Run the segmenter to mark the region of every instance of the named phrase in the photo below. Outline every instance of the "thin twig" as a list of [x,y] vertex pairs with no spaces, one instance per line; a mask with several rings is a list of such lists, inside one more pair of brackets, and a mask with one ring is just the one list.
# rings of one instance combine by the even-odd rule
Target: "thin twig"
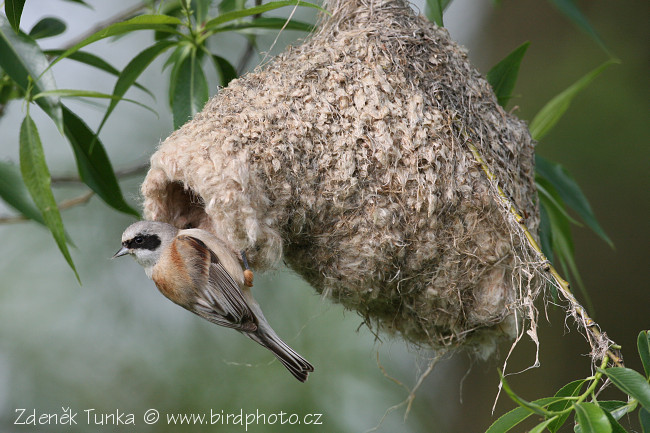
[[[495,181],[496,177],[487,164],[477,148],[472,142],[467,132],[463,130],[463,135],[470,150],[490,182],[495,188],[503,206],[515,220],[521,228],[529,245],[537,255],[540,262],[545,264],[544,270],[549,273],[559,292],[570,304],[570,311],[575,311],[578,321],[585,329],[588,341],[592,349],[594,358],[608,356],[616,366],[623,366],[623,361],[619,346],[602,333],[599,326],[589,315],[585,309],[577,300],[571,291],[569,283],[561,277],[559,273],[544,254],[539,245],[525,224],[524,219],[513,203]],[[603,347],[607,348],[604,354],[598,349]]]
[[280,36],[283,32],[286,27],[292,19],[298,7],[298,4],[295,4],[290,14],[287,18],[283,26],[277,34],[273,42],[269,48],[266,52],[263,58],[260,62],[259,64],[261,65],[265,64],[267,58],[270,54],[275,46]]
[[135,15],[142,10],[147,8],[149,5],[145,2],[141,2],[117,14],[112,17],[98,23],[80,35],[67,42],[63,48],[65,50],[70,49],[90,36],[112,24],[123,21]]
[[[87,203],[94,194],[94,191],[88,191],[82,195],[63,201],[56,207],[61,211]],[[28,221],[30,219],[22,215],[18,216],[12,216],[0,217],[0,224],[10,224]]]
[[[115,171],[115,176],[118,178],[124,178],[128,177],[135,176],[145,173],[149,169],[149,164],[150,163],[146,162],[127,168],[121,170]],[[78,176],[64,176],[58,176],[52,177],[51,181],[53,184],[70,183],[84,183]]]

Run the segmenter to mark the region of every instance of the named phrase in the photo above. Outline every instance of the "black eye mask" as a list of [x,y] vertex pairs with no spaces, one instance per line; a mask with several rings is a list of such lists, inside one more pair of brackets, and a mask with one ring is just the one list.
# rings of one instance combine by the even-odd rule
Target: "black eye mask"
[[124,246],[131,249],[142,249],[153,250],[157,249],[161,245],[161,241],[158,235],[154,234],[142,234],[135,237],[123,243]]

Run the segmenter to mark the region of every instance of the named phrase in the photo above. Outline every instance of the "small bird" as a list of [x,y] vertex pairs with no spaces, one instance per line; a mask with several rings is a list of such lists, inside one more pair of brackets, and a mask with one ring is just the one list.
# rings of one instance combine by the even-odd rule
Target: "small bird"
[[[122,247],[112,258],[131,254],[139,264],[143,266],[148,277],[152,279],[161,293],[173,302],[215,324],[235,329],[271,351],[279,360],[299,381],[304,382],[314,369],[312,365],[285,343],[269,325],[248,286],[252,286],[252,273],[248,268],[244,273],[235,253],[213,234],[201,229],[179,229],[167,223],[148,221],[140,221],[129,226],[122,235]],[[242,253],[242,259],[247,269],[245,254]]]

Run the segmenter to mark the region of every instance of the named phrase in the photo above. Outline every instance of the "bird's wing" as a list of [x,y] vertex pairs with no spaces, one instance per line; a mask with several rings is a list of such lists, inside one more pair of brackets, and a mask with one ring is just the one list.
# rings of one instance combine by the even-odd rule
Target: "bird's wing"
[[245,299],[238,284],[227,271],[215,253],[201,240],[195,237],[187,235],[179,235],[176,239],[179,247],[192,248],[197,261],[191,264],[197,270],[194,285],[197,296],[195,304],[196,313],[215,324],[247,332],[251,332],[257,330],[257,320]]

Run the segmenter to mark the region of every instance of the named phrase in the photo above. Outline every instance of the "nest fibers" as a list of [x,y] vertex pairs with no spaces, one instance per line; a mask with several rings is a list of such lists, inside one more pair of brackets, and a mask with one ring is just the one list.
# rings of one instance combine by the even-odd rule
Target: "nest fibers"
[[527,217],[526,224],[535,234],[539,220],[533,176],[533,145],[526,124],[501,109],[488,83],[471,67],[464,49],[451,40],[447,31],[416,15],[403,0],[343,0],[327,5],[332,14],[304,44],[287,50],[264,68],[234,81],[208,102],[202,112],[166,139],[151,159],[151,168],[142,186],[146,218],[184,227],[188,225],[210,230],[237,250],[246,250],[253,269],[268,269],[282,259],[322,294],[358,312],[370,327],[401,334],[407,341],[435,348],[467,346],[486,357],[500,337],[516,335],[516,314],[541,284],[533,277],[535,265],[527,261],[527,247],[467,145],[468,138],[474,143],[509,197]]

